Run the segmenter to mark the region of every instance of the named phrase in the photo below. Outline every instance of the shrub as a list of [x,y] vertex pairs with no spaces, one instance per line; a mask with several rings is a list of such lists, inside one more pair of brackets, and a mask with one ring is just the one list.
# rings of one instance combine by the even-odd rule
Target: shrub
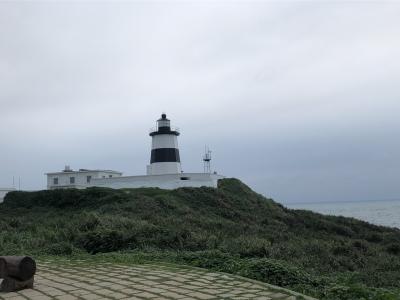
[[[219,188],[184,188],[175,190],[147,189],[131,189],[119,190],[96,188],[81,190],[63,190],[32,192],[15,192],[7,194],[4,204],[0,204],[0,251],[3,255],[36,254],[70,255],[80,251],[95,253],[135,249],[139,251],[166,251],[173,256],[179,256],[178,262],[238,274],[285,286],[300,291],[306,290],[320,298],[339,300],[321,295],[328,287],[327,281],[337,287],[331,291],[332,295],[339,295],[342,288],[349,288],[354,284],[359,284],[361,289],[366,285],[369,293],[371,287],[400,289],[400,230],[373,225],[350,218],[326,216],[308,211],[288,209],[255,193],[239,181],[232,179],[219,180]],[[339,274],[361,274],[352,282],[335,282]],[[356,295],[358,287],[353,289],[350,294]],[[321,277],[330,279],[321,283]]]
[[271,242],[269,240],[255,237],[251,236],[252,237],[245,236],[241,236],[237,238],[228,242],[225,242],[222,246],[224,249],[238,254],[242,257],[268,257],[270,253]]
[[116,251],[129,248],[134,248],[136,243],[134,242],[136,241],[134,237],[124,237],[124,235],[117,231],[113,230],[99,230],[85,233],[80,236],[77,242],[78,246],[83,247],[88,253],[95,254],[101,252],[109,252]]
[[360,240],[357,240],[353,242],[353,245],[356,249],[360,251],[367,252],[368,250],[368,246],[365,242]]
[[390,244],[388,247],[387,245],[387,252],[391,254],[398,255],[400,254],[400,244],[396,244],[398,243],[394,244]]
[[376,243],[380,243],[383,239],[383,238],[380,234],[376,233],[369,233],[371,234],[366,234],[368,235],[364,238],[369,242]]
[[67,242],[58,242],[60,243],[55,243],[50,245],[46,248],[44,250],[45,253],[52,255],[71,255],[74,251],[74,246],[71,244]]
[[312,284],[316,281],[306,272],[302,269],[291,266],[274,260],[266,259],[250,259],[243,270],[241,271],[242,275],[248,276],[255,279],[271,283],[272,284],[287,287],[304,284]]
[[101,223],[101,219],[97,214],[91,213],[86,213],[79,217],[79,222],[78,226],[77,226],[80,231],[89,231],[93,230],[98,227]]
[[365,286],[357,284],[352,285],[348,286],[339,285],[335,285],[327,289],[323,294],[324,299],[335,300],[399,300],[400,297],[389,291],[384,289],[379,289],[369,288]]

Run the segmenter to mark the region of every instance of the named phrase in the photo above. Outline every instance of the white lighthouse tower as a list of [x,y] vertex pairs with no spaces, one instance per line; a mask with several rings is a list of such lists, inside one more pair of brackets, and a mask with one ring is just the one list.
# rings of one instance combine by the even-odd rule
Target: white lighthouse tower
[[151,130],[150,135],[152,138],[152,146],[150,163],[147,167],[147,175],[152,175],[175,174],[181,173],[181,167],[179,151],[177,137],[181,133],[176,129],[171,129],[170,122],[169,118],[167,120],[166,114],[162,114],[160,119],[157,122],[157,127],[153,130]]

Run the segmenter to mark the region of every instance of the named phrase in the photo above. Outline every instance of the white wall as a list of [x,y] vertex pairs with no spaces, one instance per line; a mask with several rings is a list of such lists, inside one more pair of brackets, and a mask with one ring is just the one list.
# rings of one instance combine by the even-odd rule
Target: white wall
[[156,163],[150,164],[147,170],[147,171],[151,173],[146,173],[149,175],[154,175],[173,174],[180,174],[181,172],[181,164],[178,162],[158,162]]
[[167,148],[174,148],[178,149],[178,145],[177,136],[170,134],[159,134],[161,135],[156,135],[152,137],[152,149]]
[[[181,174],[170,174],[146,176],[127,176],[104,179],[96,179],[92,181],[91,186],[106,187],[118,189],[121,188],[129,188],[152,187],[158,187],[164,189],[175,189],[181,187],[200,187],[204,186],[217,188],[218,180],[224,178],[224,176],[214,174],[196,173],[183,173]],[[190,180],[181,180],[182,177],[186,177]]]
[[[122,173],[111,172],[105,171],[75,171],[71,172],[66,172],[50,174],[47,175],[47,189],[66,188],[85,188],[89,185],[87,181],[87,176],[91,176],[92,180],[98,178],[109,178],[109,175],[113,177],[122,175]],[[70,178],[75,177],[75,183],[73,184],[70,183]],[[54,178],[58,178],[58,184],[54,185]]]

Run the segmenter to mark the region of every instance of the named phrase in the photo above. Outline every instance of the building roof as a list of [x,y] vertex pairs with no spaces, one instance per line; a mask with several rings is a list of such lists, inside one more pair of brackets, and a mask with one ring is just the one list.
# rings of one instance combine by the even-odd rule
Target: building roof
[[122,174],[122,172],[111,170],[105,170],[97,169],[93,170],[87,169],[80,169],[78,170],[72,170],[56,172],[45,173],[45,175],[51,175],[68,174],[85,173],[100,172],[109,173]]

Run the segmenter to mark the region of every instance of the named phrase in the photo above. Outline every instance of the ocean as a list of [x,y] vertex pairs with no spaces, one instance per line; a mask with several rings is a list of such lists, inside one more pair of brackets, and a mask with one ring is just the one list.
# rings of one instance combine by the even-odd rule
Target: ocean
[[400,228],[400,200],[384,200],[380,201],[368,201],[346,202],[309,203],[298,203],[284,204],[286,207],[296,209],[304,209],[328,215],[333,215],[351,217],[366,221],[373,224]]

